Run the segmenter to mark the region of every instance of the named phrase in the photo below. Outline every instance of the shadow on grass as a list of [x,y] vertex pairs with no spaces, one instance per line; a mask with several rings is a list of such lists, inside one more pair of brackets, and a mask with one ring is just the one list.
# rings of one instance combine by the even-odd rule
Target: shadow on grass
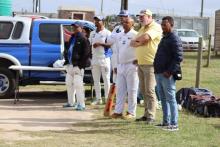
[[216,129],[220,130],[220,124],[218,125],[213,125],[215,129]]
[[89,127],[94,128],[101,127],[105,128],[106,127],[118,127],[128,125],[130,124],[130,122],[122,121],[104,121],[106,122],[102,121],[104,122],[100,121],[95,121],[91,122],[80,122],[72,125],[75,127]]
[[[67,99],[67,91],[63,90],[65,91],[45,91],[47,90],[41,91],[43,90],[35,91],[23,91],[25,90],[18,92],[18,98],[23,99],[33,99],[37,98],[44,99]],[[87,99],[91,99],[91,90],[85,90],[85,96]],[[104,92],[102,89],[102,94],[104,97]],[[13,97],[9,97],[12,99],[14,99],[14,96],[11,96]]]
[[126,131],[126,129],[105,129],[95,128],[97,129],[85,130],[73,130],[59,131],[53,131],[51,132],[59,133],[64,134],[62,133],[69,134],[112,134],[110,135],[115,134],[117,134],[118,131]]
[[51,98],[55,99],[66,98],[67,96],[66,91],[21,91],[23,92],[19,92],[19,98],[43,98],[41,99],[49,98],[47,99]]
[[[147,125],[143,123],[139,123],[122,120],[114,120],[102,122],[103,121],[99,121],[93,120],[95,121],[84,122],[80,122],[76,124],[73,124],[73,129],[62,131],[51,131],[57,133],[76,134],[113,134],[117,134],[117,136],[119,132],[124,133],[122,132],[127,132],[127,134],[129,130],[129,132],[144,131],[149,131],[150,133],[155,132],[155,127],[151,125]],[[74,129],[75,128],[77,129]]]
[[[33,98],[37,97],[44,98],[62,98],[66,99],[67,97],[67,91],[37,91],[25,92],[21,91],[23,92],[19,92],[19,97],[26,98]],[[89,99],[91,98],[91,91],[89,90],[85,90],[85,97]]]

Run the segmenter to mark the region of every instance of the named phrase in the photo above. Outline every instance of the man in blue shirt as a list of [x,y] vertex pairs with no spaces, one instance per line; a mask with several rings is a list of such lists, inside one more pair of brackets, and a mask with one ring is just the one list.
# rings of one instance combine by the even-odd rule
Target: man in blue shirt
[[171,131],[175,131],[178,130],[178,111],[176,99],[175,94],[176,88],[174,75],[180,70],[180,64],[183,59],[182,50],[183,52],[182,45],[180,39],[172,30],[173,30],[174,22],[173,18],[169,16],[167,16],[162,19],[161,27],[162,26],[163,33],[163,37],[160,42],[158,48],[154,61],[154,69],[155,75],[158,91],[159,97],[161,98],[163,114],[163,120],[162,124],[158,124],[157,126],[163,127],[163,129]]
[[[76,110],[84,110],[85,108],[85,95],[83,82],[84,68],[90,66],[90,62],[89,58],[90,56],[90,52],[89,43],[82,31],[83,24],[81,22],[77,21],[71,26],[73,26],[73,30],[74,32],[70,39],[70,40],[67,46],[64,51],[64,55],[65,61],[64,65],[65,65],[67,73],[66,76],[66,82],[68,98],[68,103],[63,106],[65,107],[72,107],[76,106]],[[76,95],[77,100],[75,103],[75,96]]]

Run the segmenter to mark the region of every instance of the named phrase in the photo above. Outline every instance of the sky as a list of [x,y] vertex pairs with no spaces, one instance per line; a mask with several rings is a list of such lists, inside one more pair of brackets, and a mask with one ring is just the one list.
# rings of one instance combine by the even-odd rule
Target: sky
[[[200,15],[201,7],[201,1],[203,0],[128,0],[128,11],[132,14],[138,14],[139,11],[143,9],[149,9],[154,12],[152,13],[173,14],[185,16],[198,16]],[[101,12],[101,2],[102,0],[41,0],[41,12],[44,12],[57,13],[57,9],[61,6],[75,6],[73,7],[80,6],[91,7],[95,9],[96,10],[96,14],[100,14]],[[103,0],[103,10],[104,15],[114,14],[118,14],[120,10],[121,0]],[[220,9],[220,0],[204,0],[204,16],[214,16],[215,12],[215,11]],[[34,0],[12,0],[12,7],[13,11],[27,11],[31,12],[32,10],[32,1]]]

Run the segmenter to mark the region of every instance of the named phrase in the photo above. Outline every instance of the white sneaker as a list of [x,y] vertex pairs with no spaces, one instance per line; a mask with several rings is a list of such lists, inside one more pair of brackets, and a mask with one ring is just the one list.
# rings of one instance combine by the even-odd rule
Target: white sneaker
[[100,100],[95,100],[90,104],[93,105],[102,105],[103,104],[102,99],[98,99]]
[[144,100],[140,100],[140,104],[143,105],[144,105]]
[[67,103],[63,105],[63,108],[74,108],[75,106],[75,104],[72,105],[68,103]]
[[181,111],[182,111],[182,107],[179,103],[178,105],[178,110]]
[[162,130],[171,131],[178,131],[179,129],[177,125],[170,125],[161,129],[164,129]]

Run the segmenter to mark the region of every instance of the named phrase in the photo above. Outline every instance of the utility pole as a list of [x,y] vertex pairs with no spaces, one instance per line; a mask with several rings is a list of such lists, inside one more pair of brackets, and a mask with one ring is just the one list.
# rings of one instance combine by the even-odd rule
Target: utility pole
[[32,4],[33,6],[32,12],[34,13],[35,11],[35,0],[33,0]]
[[200,17],[203,17],[203,10],[204,4],[204,0],[201,0],[201,10]]
[[121,10],[123,10],[124,2],[124,0],[121,0]]
[[41,6],[41,1],[39,0],[33,0],[33,13],[39,13],[41,8],[41,7],[40,4]]
[[39,14],[41,11],[41,0],[39,0]]
[[128,0],[121,0],[121,10],[128,10]]
[[35,7],[35,13],[39,12],[38,11],[38,0],[36,0]]
[[124,0],[124,10],[128,10],[128,0]]
[[103,16],[103,0],[101,0],[101,13]]

